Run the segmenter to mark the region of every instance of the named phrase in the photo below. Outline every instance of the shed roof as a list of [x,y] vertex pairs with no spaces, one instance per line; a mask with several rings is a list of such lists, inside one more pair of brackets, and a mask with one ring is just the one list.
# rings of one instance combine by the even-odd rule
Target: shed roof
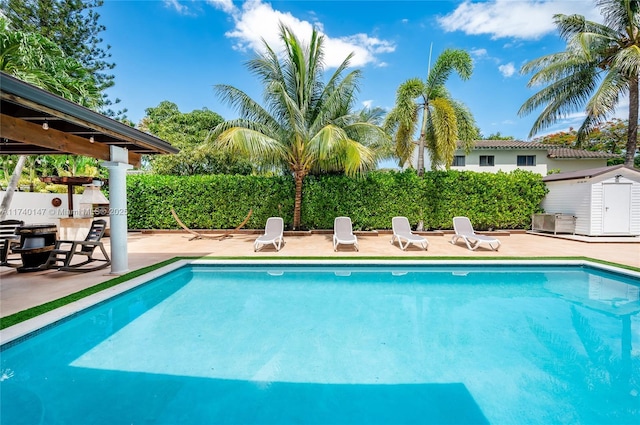
[[1,96],[0,115],[0,154],[36,155],[45,154],[78,154],[106,160],[110,159],[110,144],[129,150],[129,162],[133,164],[139,163],[141,154],[164,154],[177,153],[179,150],[163,140],[82,106],[27,83],[0,71],[0,92]]
[[640,175],[640,170],[632,168],[626,167],[622,164],[610,166],[596,168],[563,173],[551,174],[542,178],[543,182],[567,180],[591,178],[616,170],[623,169],[631,171]]

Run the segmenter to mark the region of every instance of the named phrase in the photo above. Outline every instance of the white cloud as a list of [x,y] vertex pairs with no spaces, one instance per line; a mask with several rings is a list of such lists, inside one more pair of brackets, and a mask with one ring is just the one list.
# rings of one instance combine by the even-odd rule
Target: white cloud
[[481,58],[485,58],[488,56],[488,52],[486,49],[482,48],[477,48],[479,49],[474,49],[470,51],[470,54],[474,57],[479,59]]
[[373,100],[363,100],[362,103],[363,107],[369,109],[371,108],[373,104]]
[[516,70],[514,65],[513,62],[511,62],[506,64],[498,66],[498,68],[501,74],[505,77],[509,77],[513,76]]
[[493,0],[485,2],[475,2],[467,0],[456,8],[452,13],[438,18],[440,25],[447,31],[462,31],[470,35],[488,34],[494,39],[509,37],[525,39],[538,39],[543,36],[556,31],[556,27],[553,22],[553,14],[579,14],[585,16],[590,20],[601,21],[601,17],[592,0],[524,0],[520,1],[506,0]]
[[299,19],[291,14],[275,10],[269,3],[265,3],[261,0],[250,0],[244,3],[241,9],[235,7],[230,0],[208,0],[210,4],[230,15],[234,20],[235,26],[233,30],[227,32],[226,36],[234,41],[234,48],[243,51],[249,50],[260,51],[264,50],[263,40],[278,53],[282,44],[279,34],[279,23],[286,25],[303,41],[307,41],[314,27],[324,36],[324,43],[325,65],[330,68],[338,67],[350,53],[355,53],[351,61],[351,66],[359,67],[369,64],[380,66],[386,66],[384,62],[379,62],[378,55],[395,51],[395,45],[391,42],[373,37],[360,33],[342,37],[331,37],[323,33],[323,25],[318,22],[311,22]]
[[238,9],[234,6],[232,0],[207,0],[208,3],[219,9],[224,11],[224,12],[232,14],[236,13]]
[[177,0],[164,0],[165,7],[172,8],[181,14],[189,14],[189,12],[188,8]]

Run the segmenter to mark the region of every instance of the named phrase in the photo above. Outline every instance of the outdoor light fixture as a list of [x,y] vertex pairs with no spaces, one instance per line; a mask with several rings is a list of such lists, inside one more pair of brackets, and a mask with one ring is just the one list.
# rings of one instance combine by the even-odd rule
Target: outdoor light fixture
[[43,125],[42,123],[42,127],[44,130],[48,130],[49,128],[48,122],[46,121],[44,121]]
[[89,136],[91,137],[89,139],[90,143],[94,143],[95,141],[93,136]]
[[623,175],[619,174],[614,176],[616,184],[617,183],[619,183],[619,181],[622,176]]
[[99,187],[92,185],[86,185],[85,190],[82,195],[80,201],[81,204],[107,204],[110,202],[99,189]]

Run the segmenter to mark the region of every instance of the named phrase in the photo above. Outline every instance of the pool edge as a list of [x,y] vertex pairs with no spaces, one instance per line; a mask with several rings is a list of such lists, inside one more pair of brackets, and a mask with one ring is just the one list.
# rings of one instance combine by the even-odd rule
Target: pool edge
[[[215,264],[220,265],[252,265],[256,264],[265,265],[309,265],[313,264],[344,265],[349,262],[343,259],[337,260],[320,259],[282,260],[216,259],[182,259],[88,296],[37,316],[0,330],[0,347],[22,338],[93,306],[132,289],[156,278],[190,264],[199,265]],[[500,260],[496,259],[482,264],[515,266],[523,265],[586,266],[635,278],[640,279],[640,272],[584,259],[567,260],[526,260],[510,259]],[[395,265],[425,265],[425,260],[388,260],[363,259],[353,262],[358,264]],[[480,260],[455,260],[431,260],[427,264],[436,266],[459,265],[477,265]]]

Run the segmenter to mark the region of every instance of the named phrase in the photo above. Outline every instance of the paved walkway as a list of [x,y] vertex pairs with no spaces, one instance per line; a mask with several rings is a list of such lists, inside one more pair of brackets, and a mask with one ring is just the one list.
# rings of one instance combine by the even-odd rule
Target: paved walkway
[[[131,271],[179,256],[251,257],[256,259],[270,257],[326,257],[347,258],[380,257],[415,257],[427,259],[437,257],[469,257],[476,258],[515,257],[588,257],[636,267],[640,267],[640,238],[610,239],[606,242],[592,243],[556,237],[527,234],[499,234],[502,245],[498,253],[482,247],[475,251],[469,251],[461,241],[456,246],[449,244],[451,234],[439,234],[427,235],[430,245],[428,251],[411,247],[406,252],[389,243],[391,234],[359,235],[360,252],[355,252],[350,245],[333,252],[332,233],[304,236],[285,236],[285,245],[279,252],[267,247],[256,253],[252,250],[256,234],[242,234],[221,240],[202,239],[190,241],[187,233],[130,233],[128,242],[129,266]],[[14,268],[0,267],[0,316],[3,317],[62,297],[113,278],[106,269],[89,273],[72,273],[53,270],[30,273],[17,273]],[[104,242],[109,253],[108,237]]]

